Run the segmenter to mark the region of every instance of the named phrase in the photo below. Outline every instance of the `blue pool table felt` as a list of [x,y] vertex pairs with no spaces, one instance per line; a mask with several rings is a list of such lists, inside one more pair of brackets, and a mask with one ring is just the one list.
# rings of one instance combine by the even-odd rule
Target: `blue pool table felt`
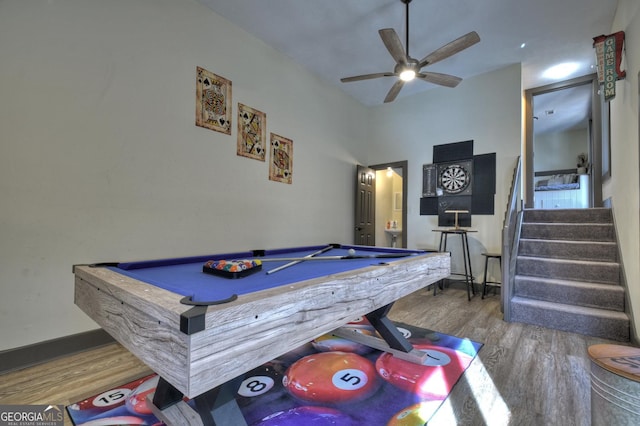
[[[204,273],[202,267],[208,260],[233,260],[259,258],[253,256],[253,251],[135,262],[121,263],[116,267],[109,267],[114,271],[129,277],[167,290],[182,296],[191,296],[193,302],[199,302],[228,299],[235,294],[240,295],[247,294],[319,277],[394,261],[394,258],[379,259],[373,258],[362,258],[339,260],[315,261],[305,261],[268,275],[268,271],[285,264],[290,261],[264,262],[262,271],[242,278],[232,279]],[[317,256],[348,256],[348,249],[355,249],[355,256],[397,253],[424,254],[425,251],[375,247],[341,245]],[[265,250],[265,257],[304,257],[321,249],[326,246],[309,246],[287,249]]]

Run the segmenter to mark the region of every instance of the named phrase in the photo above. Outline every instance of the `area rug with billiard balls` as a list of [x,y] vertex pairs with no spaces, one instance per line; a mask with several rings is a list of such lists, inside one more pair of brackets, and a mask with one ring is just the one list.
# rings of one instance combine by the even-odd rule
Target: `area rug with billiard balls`
[[[424,425],[441,405],[476,355],[482,344],[468,339],[456,337],[396,322],[398,328],[416,348],[427,353],[426,361],[420,365],[398,359],[391,355],[342,338],[326,335],[244,374],[234,397],[247,424],[252,426],[325,425],[353,426],[360,425],[403,426]],[[157,375],[150,375],[67,406],[69,416],[75,426],[136,425],[162,425],[147,406],[146,396],[154,391],[158,379]],[[375,334],[374,329],[363,319],[347,325],[367,334]]]

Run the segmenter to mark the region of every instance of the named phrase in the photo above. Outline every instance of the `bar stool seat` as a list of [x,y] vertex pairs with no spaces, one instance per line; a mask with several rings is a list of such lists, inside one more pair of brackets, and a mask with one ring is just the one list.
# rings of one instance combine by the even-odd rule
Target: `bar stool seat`
[[483,300],[486,294],[486,290],[487,286],[497,288],[501,287],[501,282],[497,281],[487,281],[487,272],[489,264],[489,259],[498,260],[501,271],[501,254],[495,253],[488,253],[481,253],[485,258],[485,263],[484,276],[482,286],[482,295],[481,297]]

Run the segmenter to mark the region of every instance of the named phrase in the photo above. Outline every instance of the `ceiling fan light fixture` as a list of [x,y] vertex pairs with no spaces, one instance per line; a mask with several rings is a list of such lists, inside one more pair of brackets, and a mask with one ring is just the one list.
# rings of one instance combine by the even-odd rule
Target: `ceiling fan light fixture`
[[399,78],[404,81],[407,82],[413,80],[416,76],[416,72],[412,69],[405,69],[399,74]]
[[406,5],[406,40],[404,46],[399,36],[393,28],[383,28],[378,31],[383,43],[395,62],[393,73],[377,73],[360,75],[351,77],[341,78],[344,83],[384,77],[397,77],[398,79],[389,90],[383,103],[393,102],[406,82],[409,82],[417,78],[426,82],[447,87],[455,87],[463,79],[451,75],[434,72],[422,73],[422,68],[445,59],[479,42],[480,38],[477,33],[473,31],[437,49],[419,61],[409,55],[409,3],[413,0],[399,0]]

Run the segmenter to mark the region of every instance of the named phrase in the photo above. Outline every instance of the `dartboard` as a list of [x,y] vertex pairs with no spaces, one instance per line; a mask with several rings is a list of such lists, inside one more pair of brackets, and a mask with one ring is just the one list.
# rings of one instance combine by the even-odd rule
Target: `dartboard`
[[471,176],[468,170],[464,167],[458,164],[446,166],[440,173],[439,180],[444,191],[451,194],[456,194],[465,190],[469,185]]

